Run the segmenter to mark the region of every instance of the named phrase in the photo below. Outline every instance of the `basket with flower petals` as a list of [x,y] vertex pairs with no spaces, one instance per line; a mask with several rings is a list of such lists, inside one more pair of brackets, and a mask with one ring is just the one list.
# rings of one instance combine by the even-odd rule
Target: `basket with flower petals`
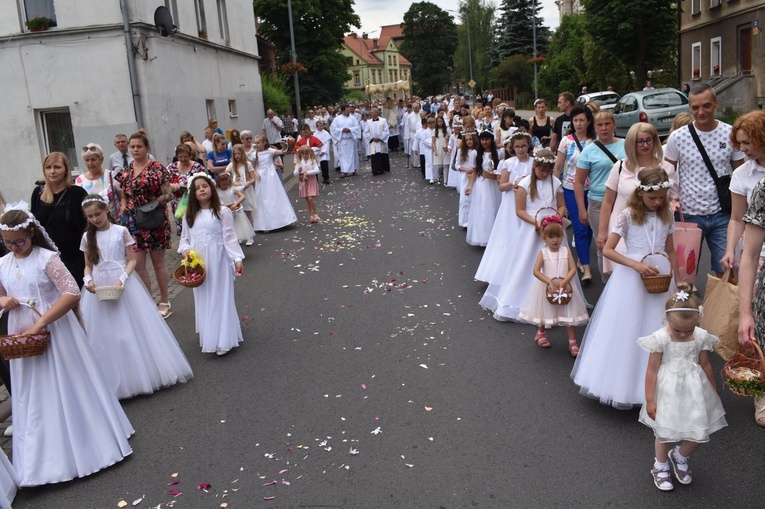
[[195,251],[191,250],[186,258],[184,258],[179,266],[174,270],[173,275],[174,280],[179,284],[185,287],[192,288],[196,288],[203,284],[206,276],[206,272],[204,267],[204,263]]
[[[40,355],[46,351],[50,341],[50,331],[46,328],[39,332],[32,334],[20,334],[0,335],[0,353],[4,359],[8,360],[13,359],[18,359]],[[34,306],[34,302],[30,300],[25,302],[20,302],[20,304],[30,308],[36,315],[41,316],[41,314]],[[5,311],[0,310],[0,318]]]
[[765,358],[761,349],[755,340],[751,340],[749,346],[741,346],[726,363],[722,371],[723,379],[732,392],[741,396],[761,398],[765,396]]

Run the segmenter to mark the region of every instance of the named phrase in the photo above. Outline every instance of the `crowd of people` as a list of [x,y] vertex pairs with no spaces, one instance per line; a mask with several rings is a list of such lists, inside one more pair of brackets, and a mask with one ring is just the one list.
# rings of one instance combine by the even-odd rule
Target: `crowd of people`
[[[738,268],[741,306],[739,332],[741,345],[756,341],[765,348],[765,297],[762,293],[765,221],[765,112],[744,114],[732,126],[715,119],[715,91],[704,84],[690,91],[690,115],[679,115],[664,148],[653,125],[637,122],[623,140],[614,136],[614,116],[592,104],[575,107],[573,94],[560,93],[558,118],[549,117],[545,100],[536,101],[534,117],[523,119],[502,101],[470,106],[460,97],[396,102],[391,99],[310,110],[300,128],[268,111],[260,134],[234,130],[229,139],[211,122],[201,143],[185,130],[167,168],[152,156],[146,132],[115,136],[116,152],[107,159],[100,145],[88,144],[81,150],[87,171],[75,179],[65,154],[53,152],[42,161],[43,184],[33,190],[30,202],[5,205],[0,224],[5,254],[0,260],[0,309],[11,312],[7,330],[31,337],[47,331],[52,339],[45,355],[12,360],[3,381],[24,388],[13,396],[13,468],[5,460],[4,469],[20,487],[62,482],[107,468],[132,452],[127,439],[134,432],[118,401],[187,381],[194,374],[164,319],[172,315],[164,251],[173,248],[173,229],[180,239],[177,249],[187,267],[205,267],[205,284],[193,288],[201,352],[224,356],[244,340],[234,299],[234,280],[244,272],[245,247],[252,246],[255,232],[276,230],[298,221],[282,182],[283,158],[290,153],[311,224],[321,222],[316,201],[321,184],[330,184],[330,160],[343,179],[357,174],[366,158],[374,176],[390,172],[389,154],[399,150],[427,183],[455,189],[456,216],[469,244],[486,248],[474,278],[489,284],[479,303],[497,319],[528,323],[536,328],[535,343],[550,349],[547,328],[566,327],[569,354],[576,358],[571,375],[583,394],[620,409],[642,405],[640,421],[654,429],[656,461],[651,470],[657,489],[673,489],[671,470],[682,485],[692,481],[687,457],[726,423],[707,355],[717,339],[698,327],[701,300],[682,278],[673,238],[675,217],[698,224],[711,254],[713,272]],[[597,274],[607,284],[592,314],[582,290]],[[663,275],[674,280],[664,291],[648,293],[644,280]],[[765,427],[765,399],[755,398],[755,422]],[[97,293],[102,286],[120,290],[119,300],[102,300]],[[146,259],[153,265],[160,296],[155,303]],[[589,261],[593,236],[598,264]],[[586,325],[582,343],[577,340],[576,327]],[[678,406],[694,419],[677,419]]]

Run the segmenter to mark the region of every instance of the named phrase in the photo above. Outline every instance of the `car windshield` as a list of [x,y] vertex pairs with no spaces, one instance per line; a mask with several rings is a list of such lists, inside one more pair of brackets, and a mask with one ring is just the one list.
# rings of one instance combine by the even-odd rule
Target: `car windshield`
[[645,110],[667,108],[681,106],[688,104],[687,98],[682,94],[675,92],[665,92],[645,96],[643,99],[643,106]]
[[620,98],[615,94],[611,95],[605,95],[594,98],[594,100],[601,105],[605,105],[616,104]]

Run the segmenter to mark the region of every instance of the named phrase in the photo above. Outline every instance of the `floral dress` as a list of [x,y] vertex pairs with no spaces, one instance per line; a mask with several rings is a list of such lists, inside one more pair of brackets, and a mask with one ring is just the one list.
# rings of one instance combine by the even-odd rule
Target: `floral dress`
[[[170,174],[170,180],[171,184],[180,184],[180,189],[173,192],[173,199],[171,202],[171,210],[174,217],[182,197],[186,193],[190,176],[199,172],[206,172],[205,168],[198,162],[192,160],[190,170],[186,173],[180,173],[180,163],[177,161],[168,165],[167,169]],[[177,235],[181,236],[182,230],[182,219],[176,219]]]
[[124,212],[127,217],[127,226],[136,243],[133,248],[135,252],[146,251],[171,249],[171,234],[169,222],[166,215],[163,225],[157,229],[147,230],[138,228],[135,221],[135,210],[162,195],[162,186],[170,183],[171,177],[170,172],[157,161],[150,160],[144,169],[137,177],[133,176],[133,162],[126,168],[119,172],[116,179],[120,184],[126,199],[126,207]]
[[[765,291],[762,290],[765,283],[765,264],[759,270],[755,280],[755,285],[753,305],[753,313],[755,325],[755,336],[761,348],[765,349]],[[743,218],[743,222],[765,229],[765,181],[760,181],[754,190],[746,213]]]

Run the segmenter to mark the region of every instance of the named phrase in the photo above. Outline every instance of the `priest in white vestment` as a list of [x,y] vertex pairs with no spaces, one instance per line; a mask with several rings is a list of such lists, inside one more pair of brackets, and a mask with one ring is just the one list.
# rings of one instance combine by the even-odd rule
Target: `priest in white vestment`
[[367,120],[364,132],[364,139],[366,146],[366,152],[370,157],[371,167],[373,175],[377,175],[390,171],[390,166],[388,150],[389,130],[388,122],[380,118],[376,108],[372,108],[370,114],[371,118]]
[[341,114],[331,124],[330,131],[337,150],[335,156],[339,160],[342,177],[355,173],[358,166],[357,140],[361,139],[361,132],[359,123],[356,118],[350,115],[350,109],[348,105],[343,105],[341,108]]

